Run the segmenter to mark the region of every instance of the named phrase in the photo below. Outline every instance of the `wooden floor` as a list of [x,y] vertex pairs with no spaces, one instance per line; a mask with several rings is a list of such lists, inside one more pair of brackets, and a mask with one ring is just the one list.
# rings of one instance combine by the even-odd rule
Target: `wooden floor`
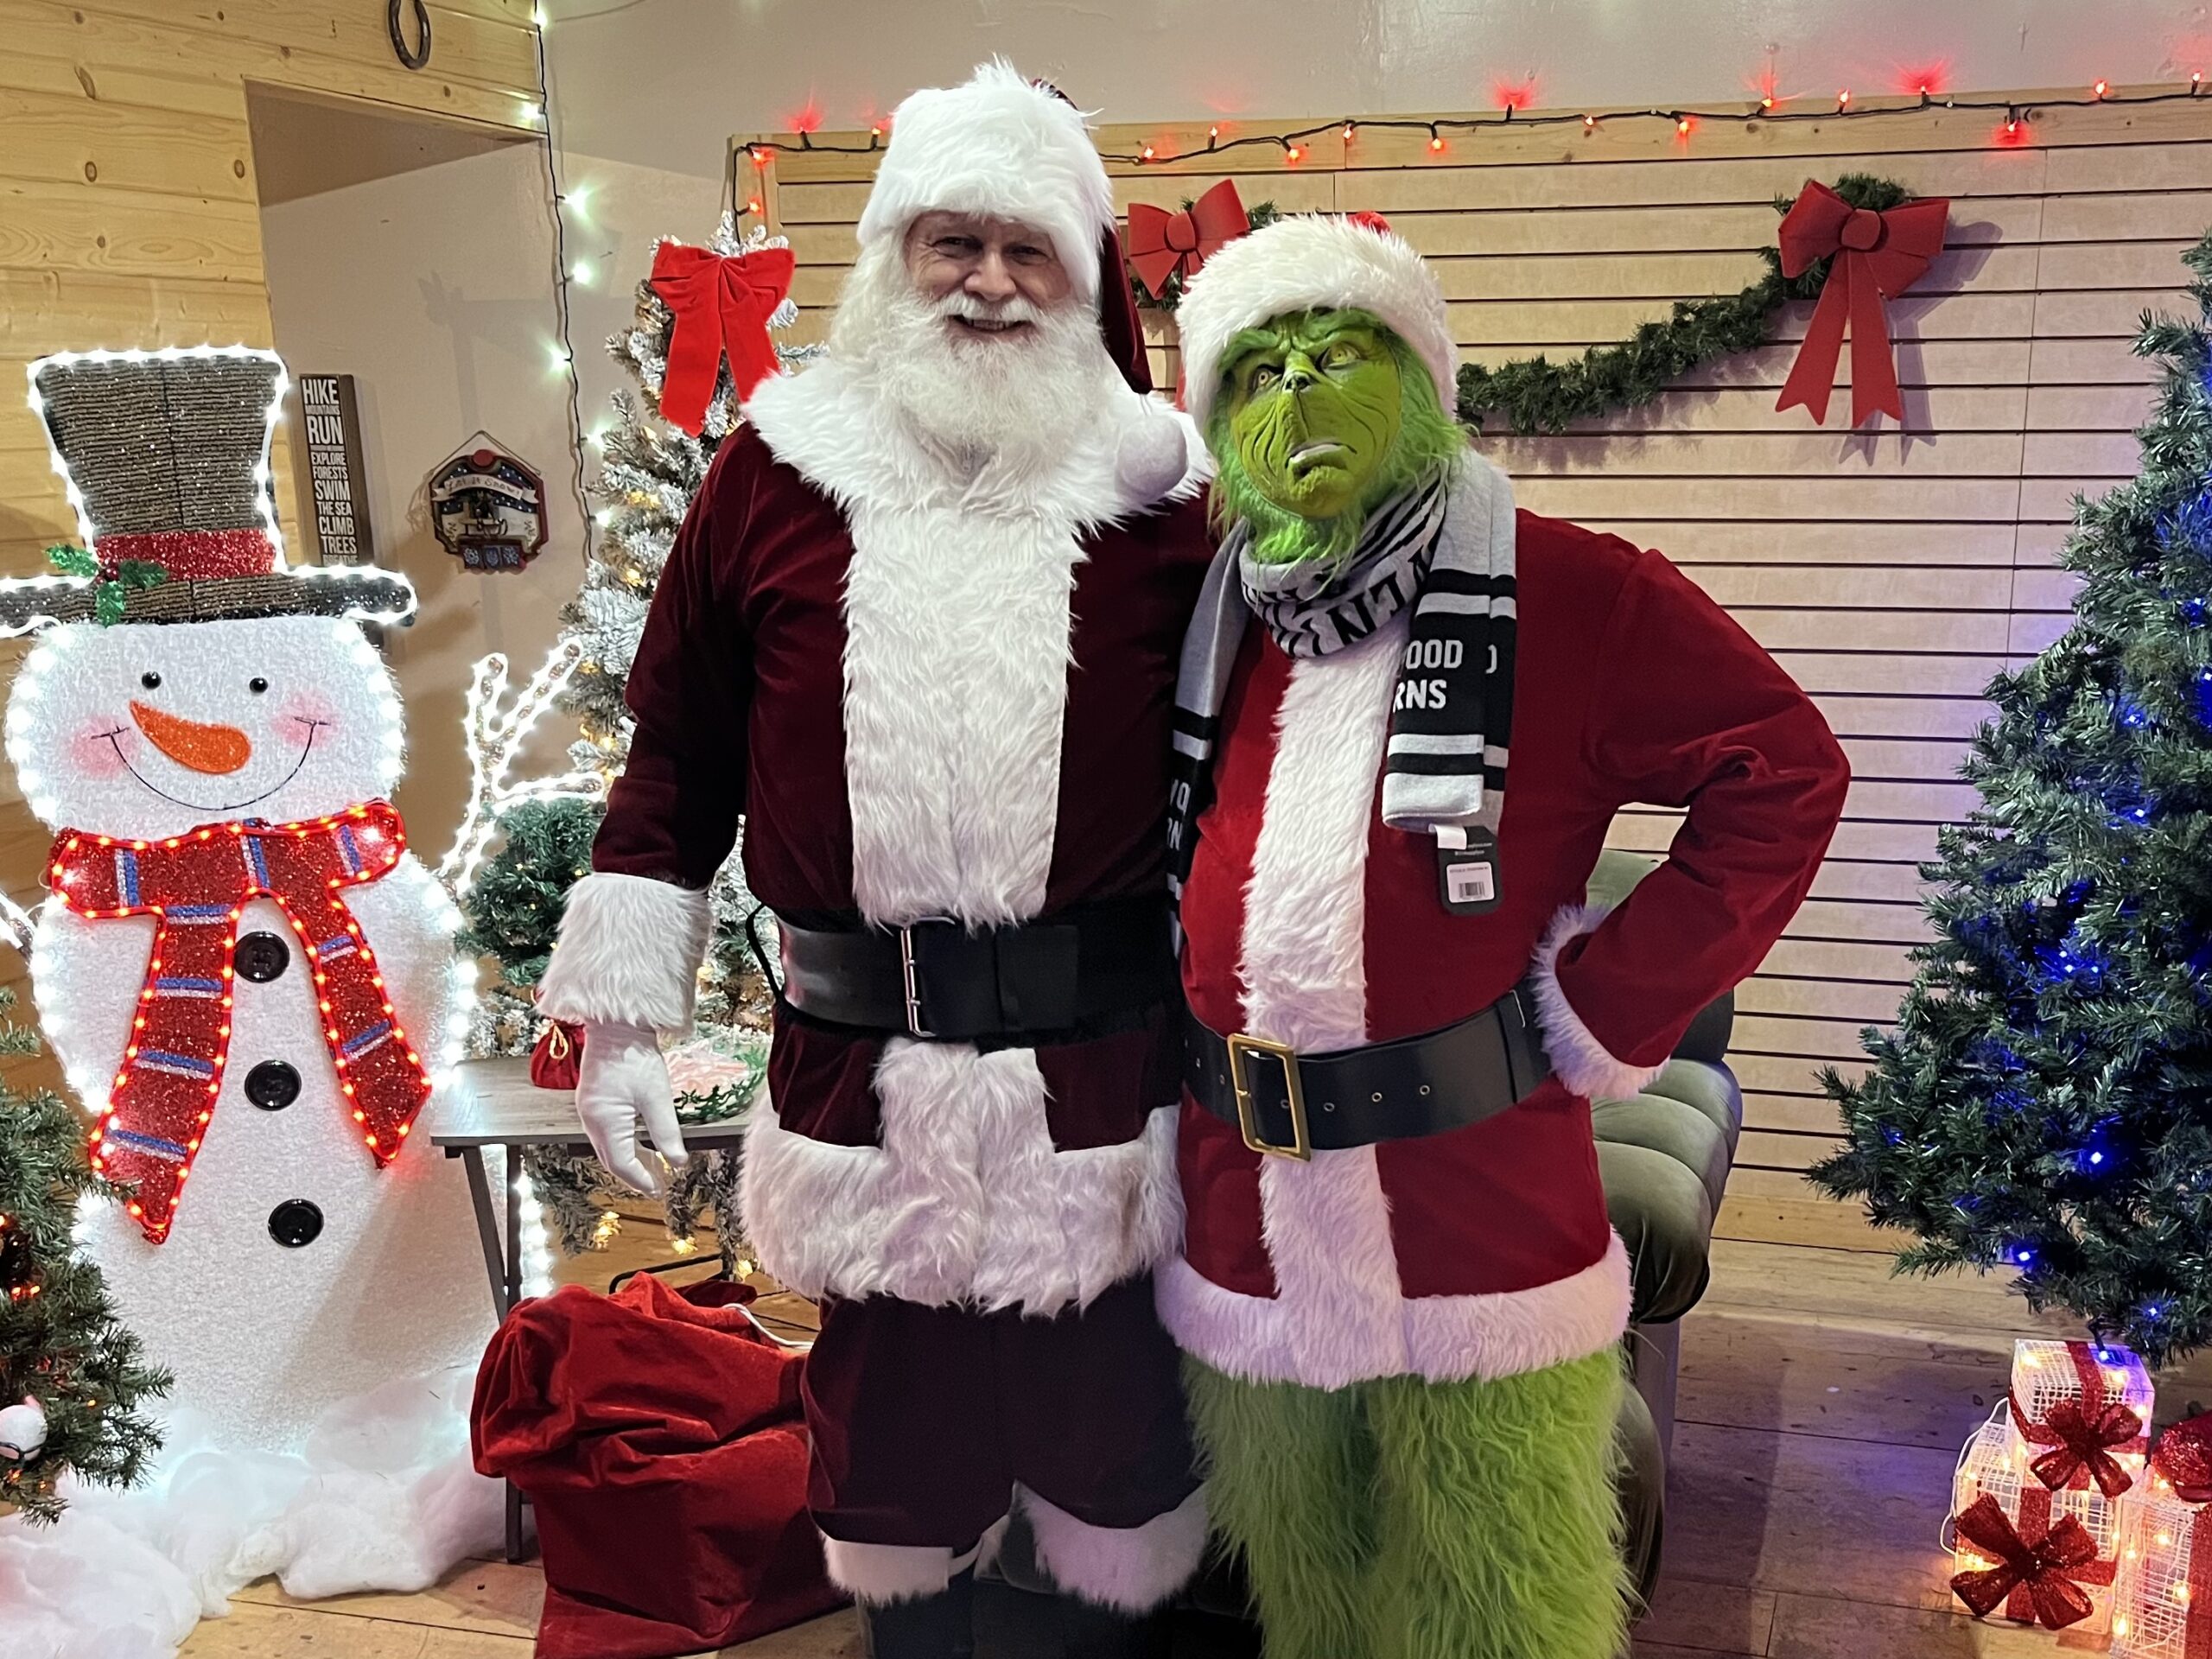
[[[2079,1646],[2040,1631],[1979,1624],[1954,1611],[1938,1538],[1958,1448],[2005,1388],[2012,1338],[2026,1333],[2079,1334],[2057,1318],[2038,1319],[1993,1282],[1896,1281],[1853,1226],[1812,1232],[1840,1242],[1822,1246],[1716,1241],[1713,1287],[1684,1327],[1680,1410],[1671,1468],[1665,1581],[1636,1642],[1638,1659],[1950,1659],[1950,1656],[2046,1656]],[[203,1624],[183,1651],[198,1659],[523,1659],[529,1652],[542,1586],[536,1567],[473,1562],[430,1593],[294,1604],[270,1582],[247,1589],[227,1620]],[[848,1615],[735,1649],[748,1659],[855,1659],[860,1646]],[[2196,1410],[2191,1396],[2212,1399],[2212,1363],[2161,1379],[2161,1421]],[[606,1280],[602,1257],[575,1276]]]

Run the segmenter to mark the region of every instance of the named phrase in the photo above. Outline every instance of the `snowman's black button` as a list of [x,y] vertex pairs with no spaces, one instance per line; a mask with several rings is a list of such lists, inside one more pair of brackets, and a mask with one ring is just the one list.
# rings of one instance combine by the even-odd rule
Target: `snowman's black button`
[[313,1243],[323,1230],[324,1217],[318,1206],[306,1199],[292,1199],[281,1204],[271,1211],[268,1224],[269,1235],[278,1243],[288,1248],[300,1248]]
[[250,1103],[266,1111],[279,1111],[294,1103],[302,1087],[299,1072],[289,1064],[277,1060],[264,1060],[254,1065],[246,1074],[244,1088]]
[[280,937],[267,931],[255,931],[240,938],[237,944],[233,963],[238,974],[250,982],[262,984],[275,980],[284,973],[289,963],[290,950]]

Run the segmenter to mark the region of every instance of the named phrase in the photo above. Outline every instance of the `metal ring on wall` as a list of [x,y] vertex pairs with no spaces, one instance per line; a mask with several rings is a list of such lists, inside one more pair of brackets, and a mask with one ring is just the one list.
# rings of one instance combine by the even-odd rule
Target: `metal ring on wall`
[[402,0],[389,0],[387,20],[391,42],[397,58],[410,71],[420,71],[429,63],[432,48],[432,30],[430,19],[423,0],[412,0],[415,22],[419,35],[419,46],[411,51],[408,46],[401,18]]

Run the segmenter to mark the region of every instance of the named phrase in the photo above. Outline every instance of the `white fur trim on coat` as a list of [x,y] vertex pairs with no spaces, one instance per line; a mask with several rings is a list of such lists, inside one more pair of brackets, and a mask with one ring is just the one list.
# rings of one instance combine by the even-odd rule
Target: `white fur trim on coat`
[[1022,1488],[1021,1502],[1032,1524],[1039,1561],[1060,1588],[1086,1601],[1132,1615],[1149,1611],[1180,1590],[1196,1573],[1203,1557],[1208,1536],[1208,1514],[1203,1486],[1176,1508],[1133,1529],[1109,1529],[1085,1523],[1035,1493]]
[[[1071,439],[1053,465],[1016,471],[992,463],[973,478],[956,474],[913,435],[890,402],[875,391],[866,373],[833,357],[797,374],[774,376],[762,382],[742,410],[778,461],[790,466],[854,518],[867,511],[931,509],[956,512],[970,520],[1026,517],[1082,532],[1132,517],[1167,499],[1191,496],[1211,474],[1211,457],[1185,416],[1129,387],[1101,348],[1092,423]],[[1172,456],[1162,415],[1184,435],[1185,465],[1179,474],[1166,464]]]
[[669,1032],[687,1030],[691,1022],[697,972],[704,956],[712,919],[708,894],[657,879],[596,871],[582,878],[569,891],[555,952],[538,989],[537,1007],[548,1016],[563,1020],[625,1023]]
[[1592,1100],[1624,1098],[1636,1095],[1664,1069],[1664,1062],[1649,1066],[1636,1065],[1615,1057],[1586,1027],[1571,1006],[1557,979],[1557,958],[1567,942],[1595,931],[1609,912],[1610,906],[1588,905],[1564,906],[1551,921],[1535,951],[1529,981],[1536,1006],[1538,1032],[1555,1074],[1570,1092]]
[[886,1545],[840,1540],[823,1535],[826,1573],[833,1584],[863,1602],[879,1605],[923,1599],[942,1593],[949,1586],[955,1562],[955,1552],[948,1547]]
[[1288,1294],[1266,1299],[1232,1292],[1207,1279],[1180,1257],[1157,1270],[1156,1296],[1162,1323],[1183,1350],[1218,1372],[1246,1380],[1285,1382],[1331,1390],[1365,1379],[1408,1374],[1437,1382],[1522,1375],[1595,1353],[1618,1341],[1628,1325],[1631,1292],[1630,1262],[1621,1240],[1615,1235],[1599,1261],[1559,1281],[1517,1292],[1395,1299],[1375,1306],[1352,1326],[1317,1317],[1307,1300]]
[[887,1294],[924,1305],[970,1304],[1046,1315],[1087,1304],[1103,1290],[1165,1260],[1180,1243],[1183,1211],[1174,1165],[1177,1108],[1155,1109],[1138,1139],[1120,1145],[1063,1151],[1053,1147],[1045,1116],[1045,1086],[1030,1049],[978,1053],[970,1046],[897,1040],[888,1044],[875,1080],[881,1109],[881,1145],[835,1146],[784,1128],[771,1112],[760,1113],[748,1134],[740,1194],[746,1231],[763,1267],[788,1288],[810,1297]]
[[901,237],[914,219],[929,212],[965,212],[1020,222],[1045,231],[1087,304],[1098,302],[1099,239],[1116,219],[1111,187],[1083,116],[1070,103],[1033,84],[1003,59],[979,66],[969,80],[956,87],[918,89],[899,104],[892,118],[891,136],[857,228],[861,245]]
[[1455,408],[1458,355],[1439,281],[1417,252],[1398,235],[1372,230],[1337,215],[1288,216],[1229,244],[1212,256],[1190,283],[1176,315],[1183,359],[1185,404],[1202,432],[1209,423],[1227,347],[1237,334],[1281,315],[1303,311],[1355,308],[1373,313],[1400,335],[1429,368],[1446,410]]

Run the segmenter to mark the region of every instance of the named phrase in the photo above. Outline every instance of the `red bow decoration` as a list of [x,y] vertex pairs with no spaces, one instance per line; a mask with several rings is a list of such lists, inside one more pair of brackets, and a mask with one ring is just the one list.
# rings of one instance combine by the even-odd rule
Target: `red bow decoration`
[[664,241],[656,250],[650,282],[656,294],[670,307],[675,320],[660,397],[662,417],[693,436],[701,433],[722,357],[728,355],[736,396],[741,403],[780,366],[768,332],[770,319],[788,295],[795,270],[795,257],[790,248],[765,248],[738,255],[720,255],[703,248]]
[[2188,1503],[2212,1503],[2212,1413],[2187,1419],[2165,1431],[2151,1458],[2152,1469],[2169,1483],[2176,1497]]
[[401,816],[388,802],[372,801],[319,819],[274,825],[257,821],[212,823],[162,840],[123,840],[64,830],[50,854],[47,884],[67,907],[90,920],[151,915],[157,918],[137,1014],[92,1141],[91,1163],[110,1180],[136,1186],[128,1211],[153,1243],[165,1238],[222,1086],[230,1044],[237,942],[245,903],[258,896],[276,900],[304,949],[326,1022],[322,1032],[341,1095],[379,1167],[398,1155],[433,1084],[396,1012],[372,950],[341,894],[344,888],[381,879],[397,867],[406,843]]
[[2033,1446],[2050,1448],[2031,1460],[2030,1469],[2046,1487],[2055,1491],[2093,1479],[2107,1498],[2115,1498],[2132,1486],[2134,1478],[2113,1457],[2112,1448],[2133,1446],[2144,1438],[2142,1418],[2123,1403],[2103,1400],[2101,1389],[2097,1398],[2079,1402],[2063,1399],[2050,1408],[2041,1423],[2031,1420],[2017,1400],[2007,1395],[2012,1419],[2021,1435]]
[[1207,190],[1186,210],[1171,213],[1147,203],[1132,203],[1128,212],[1128,262],[1154,298],[1161,296],[1169,280],[1179,277],[1186,283],[1220,247],[1248,232],[1250,220],[1232,181],[1224,179]]
[[1777,411],[1802,404],[1823,425],[1847,321],[1853,345],[1853,420],[1854,427],[1878,410],[1901,420],[1904,413],[1889,334],[1885,299],[1897,296],[1917,281],[1942,247],[1948,217],[1948,200],[1934,198],[1909,201],[1885,212],[1853,207],[1825,185],[1808,180],[1778,228],[1782,272],[1793,279],[1821,258],[1834,258],[1805,338],[1777,405]]
[[2009,1602],[2007,1616],[2039,1622],[2056,1631],[2088,1618],[2094,1607],[2081,1582],[2109,1583],[2114,1564],[2098,1561],[2094,1539],[2073,1515],[2063,1516],[2031,1542],[2024,1537],[1993,1497],[1985,1492],[1954,1521],[1957,1532],[1979,1553],[1999,1562],[1994,1567],[1958,1573],[1950,1580],[1951,1588],[1979,1618]]

